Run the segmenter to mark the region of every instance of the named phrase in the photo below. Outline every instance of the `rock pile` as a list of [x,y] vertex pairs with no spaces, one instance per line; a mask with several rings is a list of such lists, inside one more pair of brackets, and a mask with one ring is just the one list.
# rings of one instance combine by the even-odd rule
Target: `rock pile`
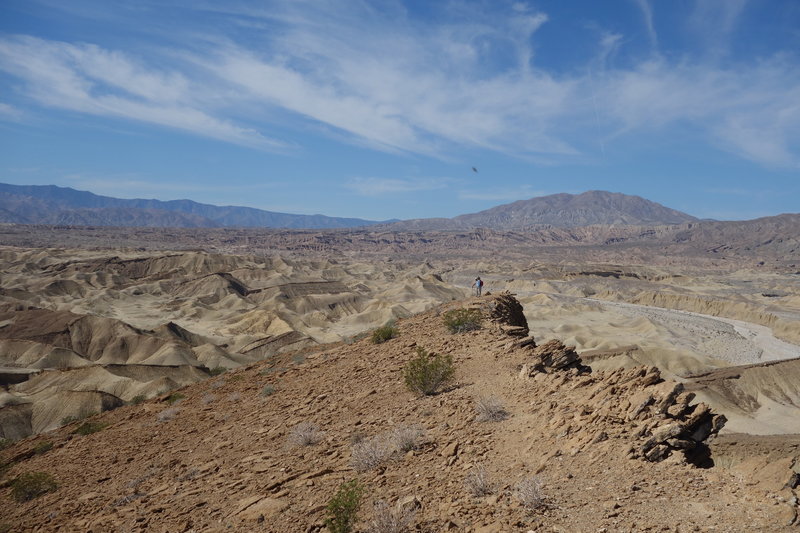
[[551,424],[555,427],[565,426],[567,435],[573,433],[571,425],[575,424],[583,430],[577,433],[583,435],[574,445],[574,450],[580,450],[589,445],[612,438],[627,440],[626,455],[632,459],[637,458],[652,462],[659,462],[671,456],[675,452],[683,452],[686,461],[698,465],[707,465],[710,459],[705,442],[724,426],[726,419],[723,415],[714,414],[705,403],[692,404],[694,393],[685,391],[681,383],[663,380],[658,369],[654,367],[638,367],[630,369],[619,369],[609,373],[603,372],[580,374],[576,371],[565,373],[561,386],[573,391],[584,390],[579,414],[555,415]]
[[574,368],[580,371],[589,371],[588,367],[584,366],[574,346],[566,346],[561,342],[557,340],[551,340],[538,347],[532,346],[532,358],[530,362],[523,365],[520,371],[520,377],[530,377],[539,372],[547,373],[551,373],[555,371],[562,371]]
[[504,291],[498,294],[493,295],[486,310],[489,318],[499,324],[502,332],[508,335],[518,337],[527,337],[529,333],[529,329],[526,317],[525,319],[523,308],[519,301],[509,291]]

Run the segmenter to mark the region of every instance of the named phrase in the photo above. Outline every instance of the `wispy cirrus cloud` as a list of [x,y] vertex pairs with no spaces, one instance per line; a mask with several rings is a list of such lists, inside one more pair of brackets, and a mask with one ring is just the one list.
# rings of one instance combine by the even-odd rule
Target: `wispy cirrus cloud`
[[45,40],[28,36],[14,36],[0,40],[0,68],[24,80],[27,85],[29,97],[46,106],[95,115],[114,117],[179,129],[204,136],[257,148],[274,149],[286,149],[288,144],[262,136],[258,131],[215,116],[209,112],[207,103],[197,100],[196,96],[207,92],[202,90],[195,91],[188,79],[181,73],[162,71],[146,65],[138,64],[129,56],[120,52],[106,50],[91,44],[74,44]]
[[21,120],[24,116],[24,112],[16,107],[12,105],[6,103],[0,102],[0,119],[10,120],[15,121]]
[[547,195],[552,193],[526,185],[518,187],[496,187],[488,185],[481,189],[471,189],[463,190],[458,193],[458,198],[462,200],[501,201],[513,201]]
[[[437,24],[412,16],[401,2],[357,3],[299,0],[264,4],[241,2],[176,4],[189,15],[212,14],[214,21],[200,39],[175,39],[140,56],[93,44],[61,42],[26,36],[0,38],[0,68],[24,82],[25,97],[47,107],[159,125],[246,146],[281,151],[296,145],[308,129],[378,150],[443,157],[458,151],[482,149],[520,157],[544,157],[557,162],[581,160],[601,146],[643,135],[670,136],[672,127],[690,128],[702,143],[766,166],[800,167],[800,115],[796,98],[800,91],[800,66],[793,54],[779,54],[750,61],[720,63],[716,53],[681,56],[660,53],[654,6],[647,0],[632,0],[641,13],[654,53],[620,67],[613,63],[613,52],[626,44],[624,34],[604,31],[584,66],[557,73],[537,61],[536,50],[541,27],[551,23],[547,14],[521,1],[488,11],[475,3],[451,2],[446,22]],[[718,30],[708,30],[707,49],[719,48],[732,34],[747,3],[743,0],[697,0],[695,10],[687,15],[685,25],[700,34],[719,20]]]
[[446,188],[454,184],[456,180],[449,178],[426,178],[404,179],[381,178],[375,177],[359,177],[349,180],[345,185],[345,187],[360,195],[367,196],[378,196],[390,194],[407,193],[437,190]]

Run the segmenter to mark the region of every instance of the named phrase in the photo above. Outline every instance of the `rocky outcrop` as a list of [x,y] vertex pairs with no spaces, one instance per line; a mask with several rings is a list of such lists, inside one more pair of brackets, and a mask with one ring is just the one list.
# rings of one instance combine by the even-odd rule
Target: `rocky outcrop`
[[[638,367],[631,369],[619,369],[610,373],[602,372],[579,374],[576,369],[566,373],[560,386],[584,393],[576,399],[580,407],[577,415],[554,416],[551,425],[556,428],[566,424],[568,431],[582,436],[572,443],[574,452],[607,439],[619,439],[628,441],[626,454],[629,458],[657,462],[666,459],[676,453],[681,453],[688,462],[701,466],[712,464],[706,441],[718,433],[726,421],[724,415],[715,414],[704,402],[693,405],[694,393],[685,391],[681,383],[662,380],[659,369],[653,367]],[[578,420],[580,432],[570,430],[571,422]]]
[[589,369],[583,365],[579,356],[575,350],[575,346],[565,346],[561,341],[555,340],[551,340],[538,347],[532,347],[532,357],[530,362],[523,365],[520,374],[523,377],[529,377],[538,372],[550,373],[554,371],[565,370],[573,368],[581,370]]
[[491,320],[499,325],[502,332],[510,336],[519,337],[527,337],[529,333],[529,329],[527,321],[524,315],[523,307],[513,294],[507,291],[490,295],[491,299],[486,306],[485,312]]

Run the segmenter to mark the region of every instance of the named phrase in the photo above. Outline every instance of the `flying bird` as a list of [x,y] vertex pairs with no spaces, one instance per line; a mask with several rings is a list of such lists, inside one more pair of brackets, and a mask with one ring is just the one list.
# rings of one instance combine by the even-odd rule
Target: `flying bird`
[[472,169],[473,172],[478,173],[478,172],[477,168],[473,166]]

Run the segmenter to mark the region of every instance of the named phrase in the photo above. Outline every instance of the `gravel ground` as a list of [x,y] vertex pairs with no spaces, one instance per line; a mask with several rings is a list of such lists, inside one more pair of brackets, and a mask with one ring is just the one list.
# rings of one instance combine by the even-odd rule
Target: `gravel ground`
[[643,317],[668,329],[675,335],[679,347],[689,349],[702,354],[727,361],[735,365],[744,365],[769,361],[790,359],[800,357],[800,347],[775,338],[768,327],[741,321],[689,312],[617,302],[612,302],[594,299],[587,299],[604,306],[613,307],[617,312],[633,317]]

